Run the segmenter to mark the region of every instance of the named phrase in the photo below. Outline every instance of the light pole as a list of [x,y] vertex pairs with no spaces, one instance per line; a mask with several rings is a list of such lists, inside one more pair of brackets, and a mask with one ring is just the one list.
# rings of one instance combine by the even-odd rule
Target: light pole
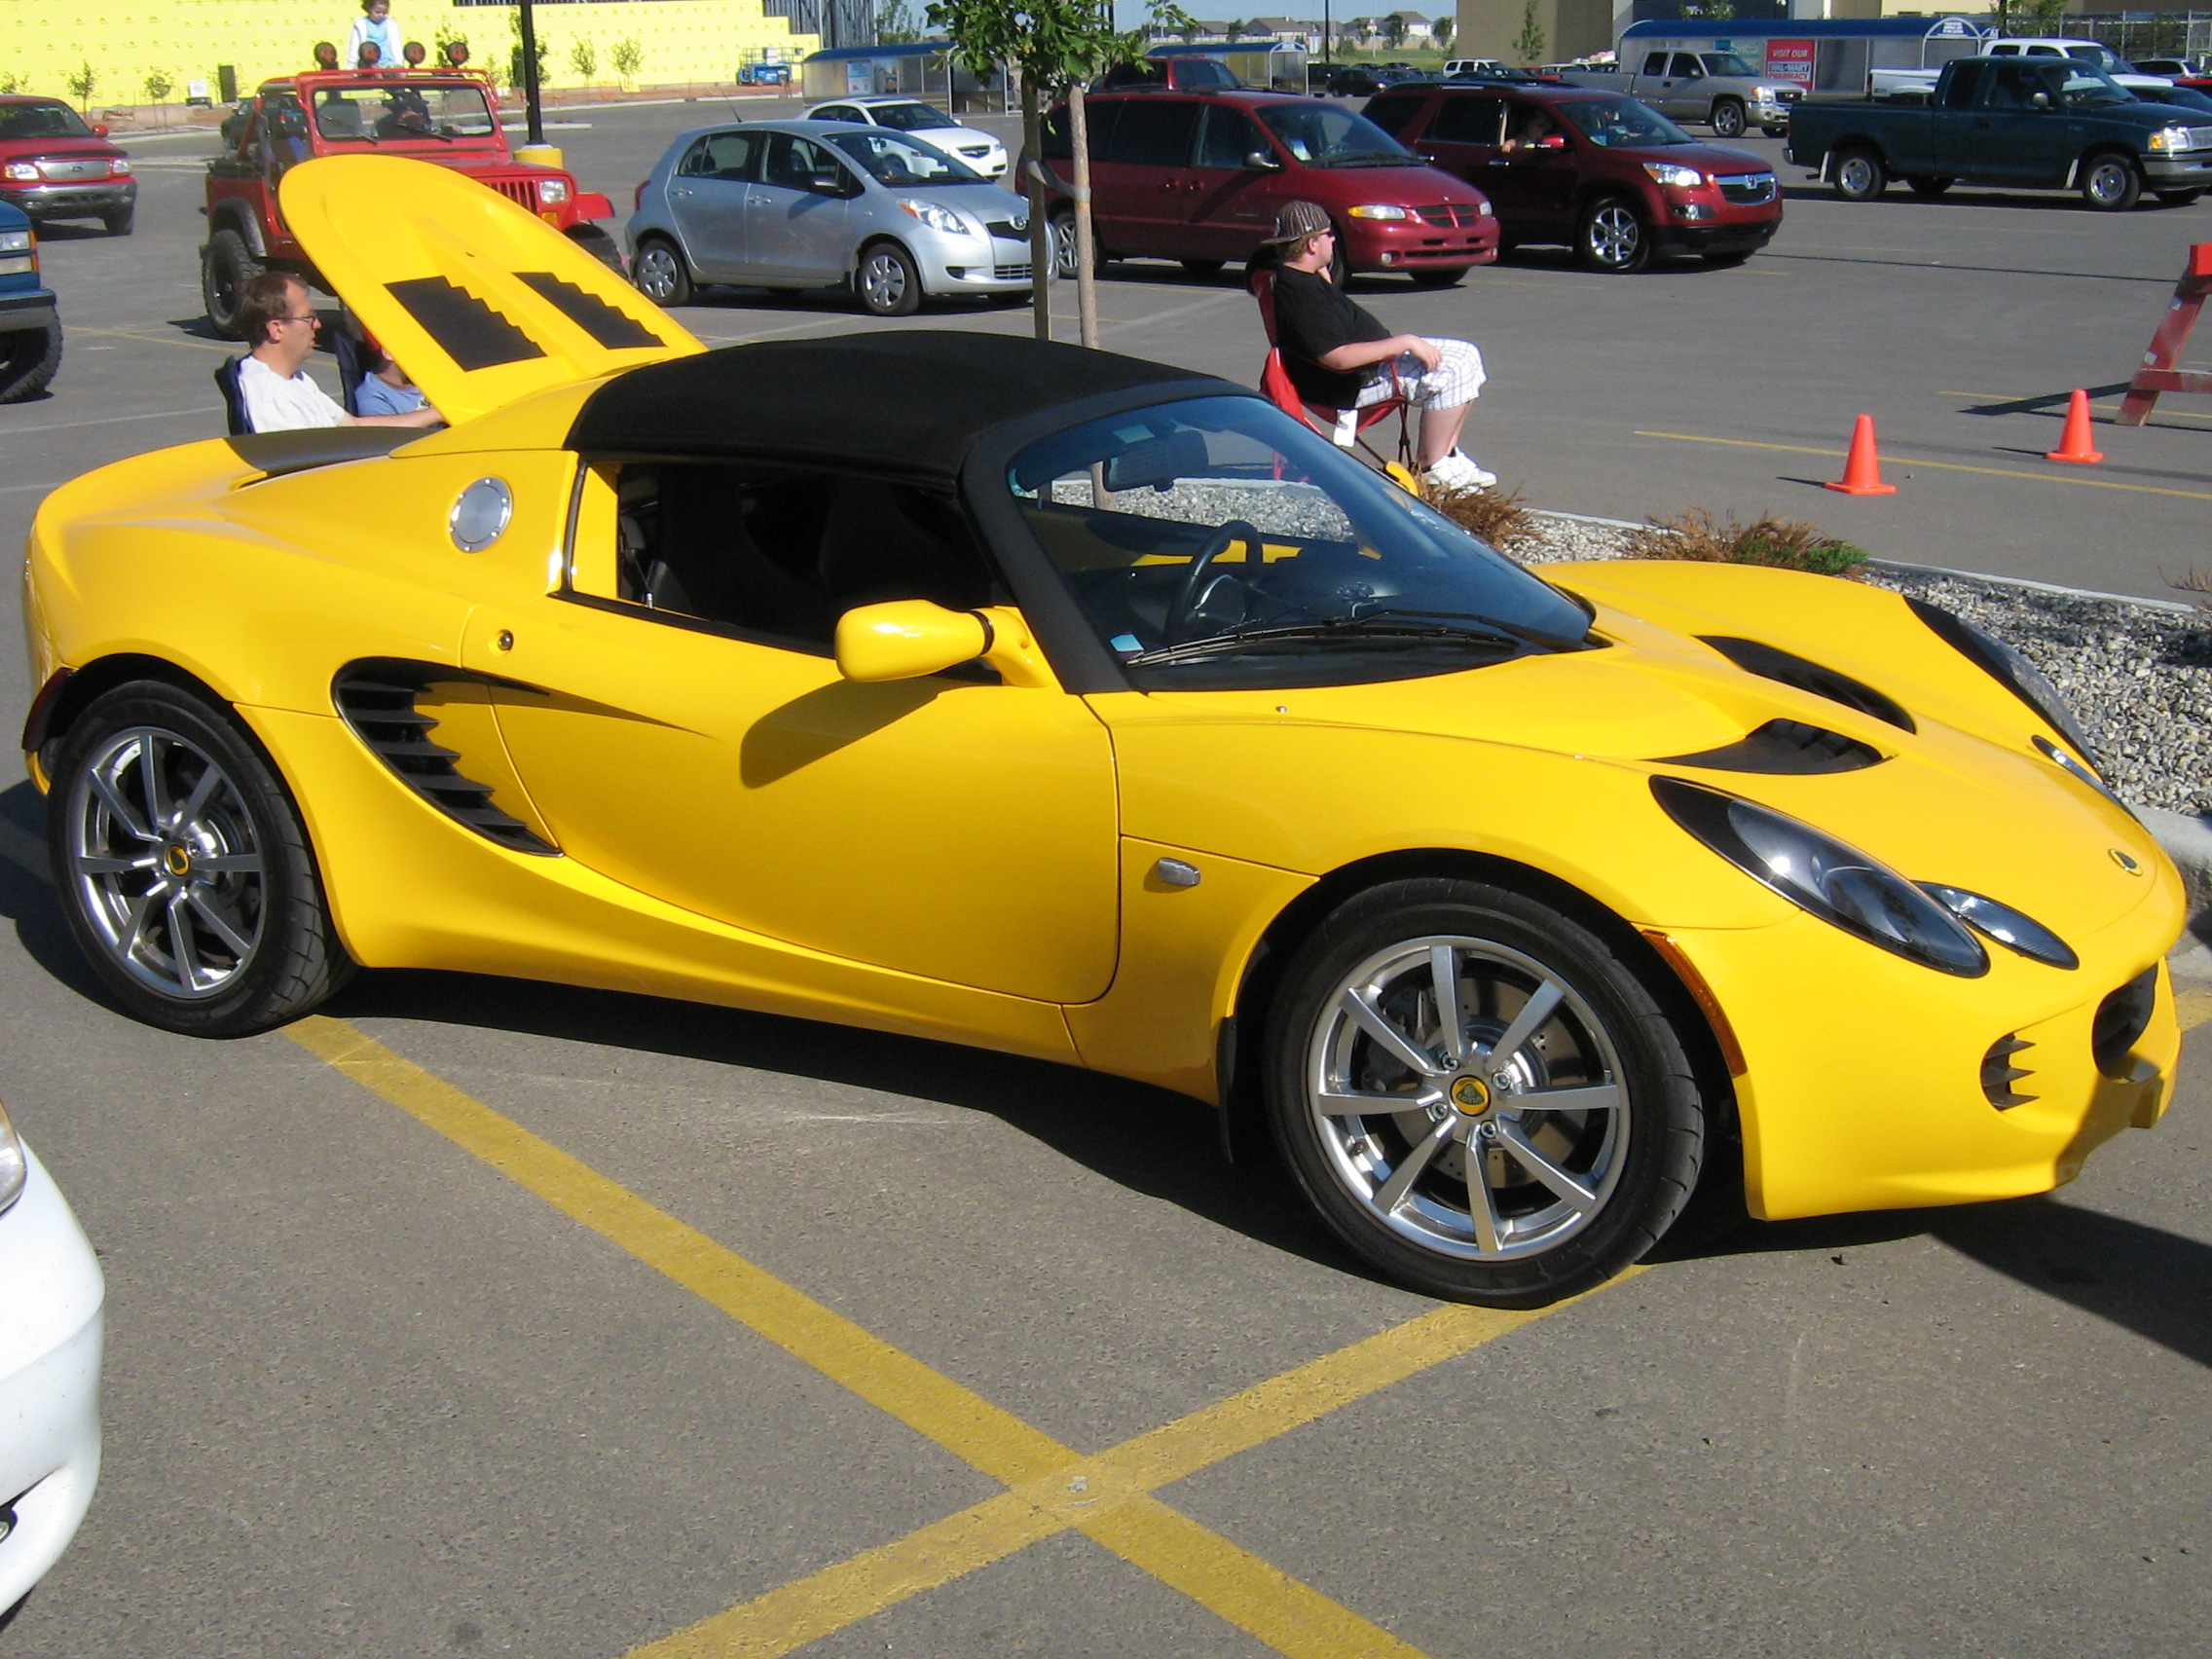
[[539,66],[536,50],[532,0],[519,0],[519,21],[528,143],[539,147],[545,143],[540,103]]

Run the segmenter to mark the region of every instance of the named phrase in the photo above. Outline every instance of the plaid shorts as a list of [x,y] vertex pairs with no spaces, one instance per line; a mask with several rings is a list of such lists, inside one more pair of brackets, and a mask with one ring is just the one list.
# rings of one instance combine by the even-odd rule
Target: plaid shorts
[[1408,352],[1375,366],[1374,376],[1361,389],[1355,404],[1361,408],[1399,395],[1419,410],[1451,408],[1473,401],[1487,379],[1480,351],[1473,344],[1456,339],[1431,339],[1427,342],[1442,352],[1440,364],[1434,371],[1425,370],[1418,357]]

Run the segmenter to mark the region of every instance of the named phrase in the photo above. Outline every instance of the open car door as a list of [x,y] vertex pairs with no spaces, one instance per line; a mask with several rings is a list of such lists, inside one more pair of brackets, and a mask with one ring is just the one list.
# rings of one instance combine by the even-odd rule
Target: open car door
[[531,393],[651,361],[704,350],[697,340],[591,253],[500,194],[452,168],[398,157],[350,155],[313,159],[288,170],[279,188],[283,218],[324,279],[452,424],[460,424]]

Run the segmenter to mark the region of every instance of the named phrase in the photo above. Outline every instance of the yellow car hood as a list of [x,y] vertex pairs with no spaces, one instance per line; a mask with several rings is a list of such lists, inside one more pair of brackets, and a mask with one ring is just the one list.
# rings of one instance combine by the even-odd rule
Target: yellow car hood
[[584,248],[508,199],[455,169],[398,157],[363,155],[313,159],[287,171],[278,190],[284,218],[325,280],[453,425],[523,396],[646,362],[704,350],[697,340]]

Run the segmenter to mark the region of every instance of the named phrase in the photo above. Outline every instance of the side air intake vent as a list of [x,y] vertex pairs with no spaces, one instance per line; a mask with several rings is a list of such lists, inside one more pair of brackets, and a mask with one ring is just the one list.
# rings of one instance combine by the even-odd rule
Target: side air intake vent
[[1849,676],[1768,645],[1741,638],[1706,636],[1700,640],[1747,672],[1818,695],[1882,720],[1909,733],[1917,731],[1913,718],[1891,697]]
[[1801,722],[1774,719],[1736,742],[1708,752],[1664,757],[1670,763],[1714,770],[1748,773],[1800,775],[1848,772],[1875,765],[1885,758],[1878,750],[1848,736]]
[[2093,1057],[2101,1074],[2124,1082],[2130,1078],[2129,1060],[2133,1049],[2150,1024],[2156,1006],[2157,971],[2155,966],[2104,998],[2093,1019],[2091,1037]]
[[2032,1043],[2009,1034],[1991,1046],[1980,1064],[1980,1084],[1985,1096],[1993,1107],[2003,1111],[2035,1100],[2035,1096],[2018,1092],[2011,1087],[2014,1083],[2034,1075],[2032,1069],[2011,1064],[2014,1056],[2034,1047]]
[[442,812],[501,846],[535,855],[558,855],[559,849],[535,834],[528,826],[492,803],[493,787],[468,778],[457,769],[458,755],[430,738],[439,721],[418,710],[416,701],[435,681],[458,678],[454,670],[388,660],[357,663],[341,672],[332,688],[336,707],[350,728],[397,776]]

